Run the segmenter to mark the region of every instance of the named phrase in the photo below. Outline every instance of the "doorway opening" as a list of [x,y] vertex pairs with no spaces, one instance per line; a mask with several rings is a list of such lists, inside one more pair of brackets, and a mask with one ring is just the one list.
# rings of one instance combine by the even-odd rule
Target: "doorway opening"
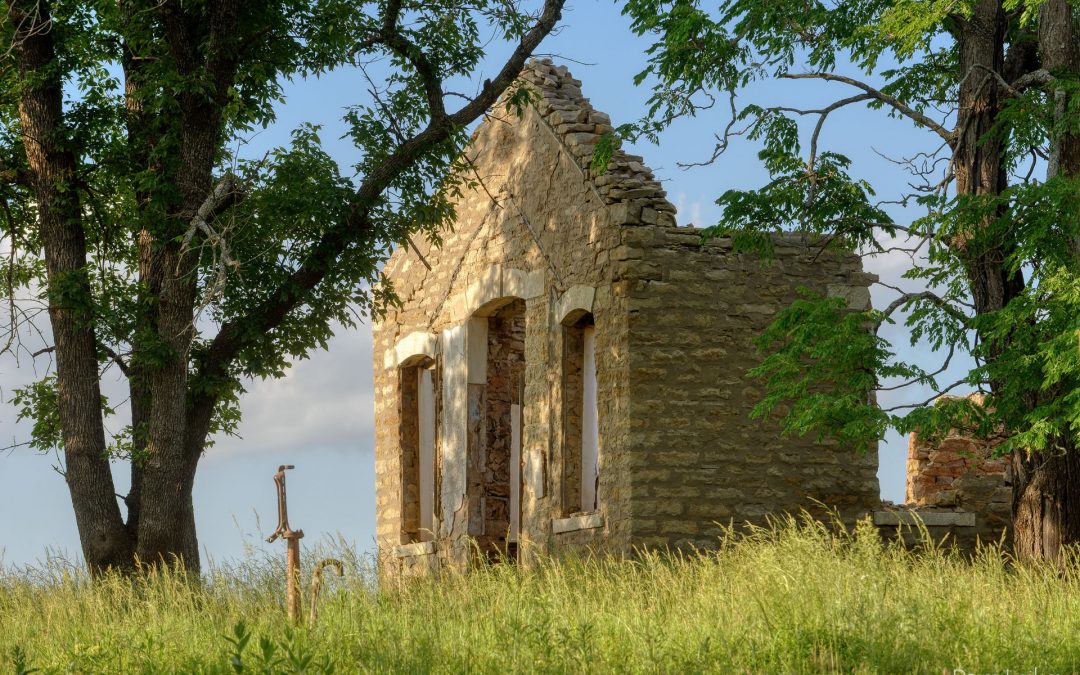
[[522,482],[521,467],[522,412],[524,407],[525,363],[525,302],[516,298],[489,315],[487,319],[485,367],[486,376],[479,396],[470,396],[470,414],[477,452],[473,454],[470,469],[470,492],[476,496],[470,519],[470,529],[482,555],[493,560],[517,560],[519,542]]

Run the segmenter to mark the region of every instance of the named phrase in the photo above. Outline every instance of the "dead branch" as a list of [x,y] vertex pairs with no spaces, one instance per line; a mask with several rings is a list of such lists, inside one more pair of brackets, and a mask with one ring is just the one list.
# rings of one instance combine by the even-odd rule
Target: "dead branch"
[[882,321],[878,322],[875,330],[890,316],[897,310],[919,300],[925,300],[937,306],[965,326],[969,326],[969,318],[947,301],[931,291],[924,291],[920,292],[905,292],[898,298],[888,305],[882,312]]
[[[214,221],[219,213],[242,200],[245,194],[236,177],[228,172],[217,183],[192,218],[181,244],[181,256],[195,248],[210,247],[213,259],[214,282],[206,287],[197,315],[207,306],[224,290],[228,274],[239,268],[239,262],[232,257],[227,236],[227,228],[214,228]],[[197,247],[192,247],[192,243],[198,233],[202,235],[201,244]]]

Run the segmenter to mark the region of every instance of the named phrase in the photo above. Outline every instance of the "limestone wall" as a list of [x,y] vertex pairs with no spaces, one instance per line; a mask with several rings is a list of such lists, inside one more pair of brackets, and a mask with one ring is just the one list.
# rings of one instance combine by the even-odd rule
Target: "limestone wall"
[[776,420],[751,420],[749,413],[764,394],[762,383],[748,378],[746,372],[761,361],[752,340],[768,326],[776,313],[796,299],[798,286],[849,299],[852,310],[869,307],[868,283],[872,280],[855,256],[823,253],[797,237],[775,238],[775,260],[765,264],[758,256],[733,254],[729,240],[714,240],[703,246],[697,231],[646,226],[624,230],[620,256],[626,266],[639,272],[629,292],[630,386],[632,505],[634,540],[643,544],[713,546],[722,523],[764,523],[768,513],[821,510],[816,501],[837,509],[849,524],[874,508],[879,501],[876,448],[865,455],[833,445],[818,444],[810,438],[782,437]]
[[[467,403],[454,393],[485,382],[467,350],[470,334],[485,330],[485,319],[511,298],[523,299],[525,310],[521,530],[521,553],[587,545],[625,548],[629,534],[624,467],[619,440],[625,437],[626,312],[624,295],[612,282],[611,250],[619,246],[625,199],[641,199],[646,169],[633,166],[618,152],[613,172],[604,179],[603,191],[591,179],[587,168],[597,136],[611,129],[607,115],[593,110],[565,69],[533,62],[522,75],[540,96],[519,118],[498,104],[478,129],[467,152],[475,172],[467,178],[477,184],[457,202],[457,221],[438,248],[420,240],[416,252],[398,248],[384,270],[403,305],[374,327],[376,410],[377,534],[381,553],[392,558],[401,537],[400,362],[416,344],[431,348],[442,383],[438,468],[439,534],[433,553],[422,554],[457,566],[468,558],[469,515],[483,508],[469,492],[466,477],[467,432],[453,422],[469,415]],[[562,319],[577,308],[593,313],[596,328],[597,386],[600,400],[601,518],[556,533],[551,522],[561,516],[561,401]],[[414,559],[386,564],[417,565]]]

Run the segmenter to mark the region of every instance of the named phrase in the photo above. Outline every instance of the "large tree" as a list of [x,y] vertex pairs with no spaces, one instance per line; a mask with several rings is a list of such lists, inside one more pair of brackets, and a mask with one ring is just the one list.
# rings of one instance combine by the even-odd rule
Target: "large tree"
[[[808,296],[780,315],[762,342],[768,354],[755,374],[767,379],[767,396],[757,410],[762,415],[784,404],[787,431],[824,433],[858,445],[891,429],[937,434],[953,426],[984,434],[1004,429],[1013,470],[1014,549],[1022,559],[1059,560],[1064,545],[1080,541],[1080,357],[1077,342],[1080,314],[1080,37],[1076,4],[1068,0],[726,0],[710,6],[695,0],[631,0],[624,5],[637,33],[655,38],[643,79],[655,84],[650,117],[623,133],[656,135],[679,116],[699,114],[719,97],[733,116],[721,125],[714,160],[739,133],[761,144],[760,157],[771,178],[757,190],[730,190],[718,198],[724,217],[707,234],[734,236],[736,247],[768,253],[768,232],[783,229],[805,232],[822,244],[866,253],[907,249],[913,263],[905,276],[923,286],[913,291],[900,289],[887,307],[846,315],[842,300]],[[832,112],[854,106],[909,120],[927,133],[927,145],[901,160],[916,177],[909,189],[874,197],[892,186],[858,174],[847,156],[823,147]],[[743,104],[739,96],[753,80],[811,80],[839,93],[833,103],[813,108]],[[985,392],[984,403],[960,396],[887,411],[875,404],[877,391],[909,384],[943,393],[967,388]],[[912,345],[938,350],[944,364],[906,358],[878,332],[905,314]],[[975,365],[954,382],[938,381],[955,353],[967,353]],[[911,222],[895,222],[884,203],[907,204]]]
[[[563,0],[547,0],[533,12],[510,2],[298,0],[7,0],[0,65],[0,228],[7,250],[2,270],[9,296],[26,287],[48,307],[55,371],[15,396],[23,414],[34,420],[33,445],[60,449],[85,559],[93,571],[178,559],[190,570],[200,566],[191,493],[196,469],[212,435],[235,427],[242,379],[281,376],[289,360],[325,344],[335,324],[353,325],[355,311],[378,311],[381,300],[368,292],[390,245],[423,231],[435,236],[452,215],[453,182],[444,181],[466,141],[466,129],[504,94],[518,105],[528,93],[512,84],[527,58],[559,20]],[[316,128],[299,128],[291,145],[247,162],[227,152],[242,137],[274,120],[286,78],[316,76],[336,68],[354,68],[357,80],[356,106],[345,115],[361,156],[350,180],[320,147]],[[115,367],[129,382],[130,420],[120,434],[106,434],[104,419],[115,412],[102,396],[101,376]],[[13,302],[0,346],[12,350],[32,309]],[[109,465],[117,457],[130,461],[131,488],[120,506]],[[492,65],[492,48],[504,57]]]

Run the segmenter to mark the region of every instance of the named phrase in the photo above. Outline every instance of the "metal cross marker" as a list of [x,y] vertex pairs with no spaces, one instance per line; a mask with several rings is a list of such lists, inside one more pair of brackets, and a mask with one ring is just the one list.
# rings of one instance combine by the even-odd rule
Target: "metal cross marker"
[[293,469],[295,465],[280,465],[274,479],[277,489],[279,522],[276,530],[266,541],[271,543],[280,537],[286,540],[287,546],[287,587],[286,602],[288,617],[294,622],[301,621],[300,606],[301,602],[300,593],[300,540],[304,535],[302,530],[291,530],[288,521],[285,478],[285,471]]

